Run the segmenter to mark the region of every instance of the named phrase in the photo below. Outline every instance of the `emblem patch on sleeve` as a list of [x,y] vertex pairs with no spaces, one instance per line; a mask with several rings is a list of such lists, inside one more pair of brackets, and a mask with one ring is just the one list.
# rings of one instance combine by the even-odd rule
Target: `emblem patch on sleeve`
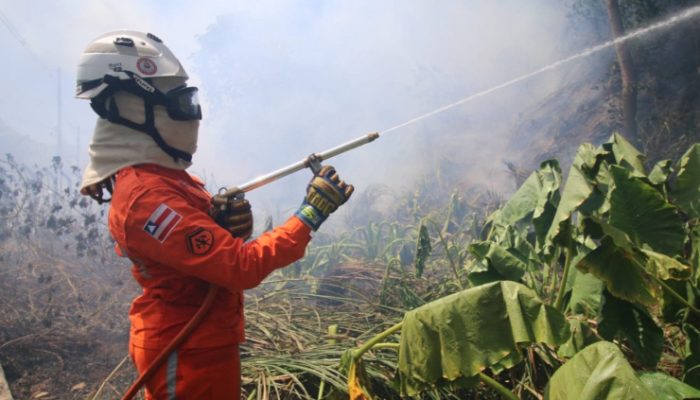
[[181,215],[180,215],[166,205],[161,203],[156,210],[151,215],[144,226],[144,231],[157,240],[162,243],[169,235],[182,219]]
[[196,255],[203,255],[207,253],[212,247],[214,243],[214,239],[213,235],[210,231],[200,227],[196,229],[190,233],[186,235],[187,241],[187,245],[190,252]]

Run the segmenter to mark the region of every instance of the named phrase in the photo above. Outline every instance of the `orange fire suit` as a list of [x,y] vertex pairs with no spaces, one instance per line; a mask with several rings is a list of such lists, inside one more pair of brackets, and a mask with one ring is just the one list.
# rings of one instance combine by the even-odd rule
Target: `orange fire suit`
[[115,176],[115,185],[109,216],[109,227],[116,244],[117,253],[130,258],[133,263],[132,273],[144,292],[134,300],[130,310],[130,353],[140,373],[172,339],[193,316],[205,298],[209,282],[222,287],[210,311],[201,324],[146,385],[148,398],[240,399],[240,370],[237,344],[244,340],[243,290],[255,287],[270,273],[301,258],[310,239],[310,228],[294,216],[282,225],[250,242],[245,243],[217,225],[208,214],[211,196],[203,187],[203,183],[185,172],[150,164],[122,168]]

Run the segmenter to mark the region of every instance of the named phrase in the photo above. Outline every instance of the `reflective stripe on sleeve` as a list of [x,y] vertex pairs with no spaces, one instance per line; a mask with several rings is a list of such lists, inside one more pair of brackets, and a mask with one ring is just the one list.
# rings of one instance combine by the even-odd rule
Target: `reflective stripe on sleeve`
[[176,382],[177,362],[178,364],[177,355],[177,351],[173,351],[169,356],[167,362],[166,379],[168,400],[176,400]]

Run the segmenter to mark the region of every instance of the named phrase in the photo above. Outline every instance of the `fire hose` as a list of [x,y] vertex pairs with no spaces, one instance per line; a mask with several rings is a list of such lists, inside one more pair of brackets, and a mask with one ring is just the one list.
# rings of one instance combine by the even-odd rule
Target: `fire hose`
[[[242,197],[245,193],[266,185],[308,167],[315,173],[320,170],[321,162],[371,142],[379,137],[379,133],[374,132],[320,153],[315,153],[303,160],[254,179],[239,186],[230,188],[222,188],[216,196],[225,198]],[[209,312],[220,289],[217,285],[210,284],[206,297],[195,314],[173,339],[157,356],[125,393],[121,400],[131,400],[155,373],[172,352],[178,348],[192,333],[200,324]],[[223,208],[226,202],[222,202]]]

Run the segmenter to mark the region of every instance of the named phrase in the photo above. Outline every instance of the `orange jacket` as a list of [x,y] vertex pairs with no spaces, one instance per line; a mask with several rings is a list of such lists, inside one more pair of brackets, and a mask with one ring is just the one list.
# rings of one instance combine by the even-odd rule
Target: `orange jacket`
[[208,315],[181,348],[202,348],[223,346],[244,341],[243,290],[255,287],[270,273],[301,258],[310,239],[310,229],[294,216],[284,224],[252,241],[245,243],[217,225],[208,214],[211,195],[203,188],[203,184],[185,172],[150,164],[143,164],[122,169],[118,172],[109,215],[109,227],[116,244],[117,253],[130,258],[133,263],[132,274],[143,288],[143,294],[134,300],[130,312],[132,345],[154,349],[164,347],[194,315],[206,295],[209,282],[223,287]]

